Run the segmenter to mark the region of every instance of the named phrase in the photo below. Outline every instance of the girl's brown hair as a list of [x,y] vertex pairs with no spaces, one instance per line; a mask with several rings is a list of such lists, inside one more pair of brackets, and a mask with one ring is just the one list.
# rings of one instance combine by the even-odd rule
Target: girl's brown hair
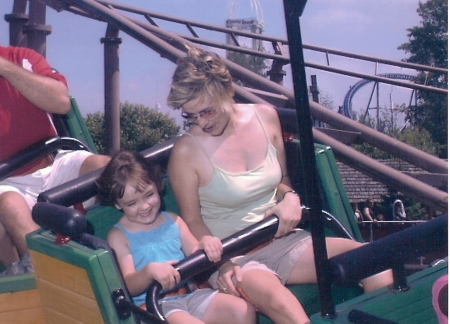
[[149,185],[154,184],[158,191],[161,192],[163,188],[163,183],[160,176],[149,162],[143,156],[138,153],[127,151],[121,151],[113,157],[105,168],[100,177],[97,181],[97,185],[99,189],[98,195],[101,203],[105,205],[114,205],[117,199],[122,198],[127,184],[132,183],[137,187],[134,188],[140,192]]

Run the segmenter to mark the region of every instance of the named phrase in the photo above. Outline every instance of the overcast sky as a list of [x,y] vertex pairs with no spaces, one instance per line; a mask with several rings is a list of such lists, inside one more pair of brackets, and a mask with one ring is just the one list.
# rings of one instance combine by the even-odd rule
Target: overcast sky
[[[420,24],[420,18],[417,13],[418,0],[309,0],[301,19],[302,36],[304,43],[388,59],[399,60],[408,57],[406,53],[397,49],[399,45],[408,41],[407,29]],[[103,110],[103,45],[99,42],[105,33],[106,28],[105,24],[66,12],[59,13],[52,9],[47,8],[47,24],[51,25],[53,30],[48,38],[47,57],[53,66],[67,77],[71,94],[76,97],[83,115]],[[171,76],[175,66],[122,32],[121,37],[124,43],[120,46],[121,64],[121,100],[153,107],[159,104],[163,112],[169,112],[166,101]],[[250,0],[151,0],[117,0],[123,3],[170,15],[222,26],[231,14],[230,3],[238,4],[235,15],[248,15]],[[333,74],[307,69],[308,83],[311,74],[317,75],[319,87],[323,95],[328,96],[336,107],[341,105],[350,86],[356,83],[358,79],[347,77],[337,77]],[[264,34],[279,37],[285,37],[285,28],[282,0],[259,0],[264,26]],[[360,72],[372,74],[400,71],[380,66],[376,69],[375,64],[365,64],[352,60],[330,57],[332,66],[352,69]],[[391,97],[394,104],[400,104],[408,100],[411,91],[388,86],[381,93],[383,103],[388,104]],[[12,12],[13,0],[2,0],[0,27],[0,44],[8,45],[8,24],[3,20],[4,15]],[[355,96],[353,107],[358,100],[358,106],[365,107],[369,99],[368,90],[362,90]],[[305,50],[306,60],[326,64],[325,54],[315,55]],[[402,71],[402,73],[410,73],[414,71]],[[292,82],[286,81],[287,87]]]

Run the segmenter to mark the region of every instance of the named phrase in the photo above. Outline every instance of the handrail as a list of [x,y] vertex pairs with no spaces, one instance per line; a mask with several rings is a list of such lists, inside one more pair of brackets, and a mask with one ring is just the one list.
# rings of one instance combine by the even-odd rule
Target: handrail
[[[333,273],[333,279],[335,283],[345,285],[353,283],[379,272],[401,265],[415,257],[433,252],[437,249],[442,248],[446,245],[448,233],[448,219],[447,215],[443,215],[419,225],[408,228],[380,239],[356,249],[330,258],[330,269]],[[363,262],[364,259],[370,260],[370,262]]]
[[[288,45],[288,40],[285,38],[263,35],[205,23],[193,20],[185,19],[159,13],[154,11],[143,9],[106,0],[95,0],[97,3],[123,11],[144,16],[151,23],[153,27],[158,26],[150,19],[155,18],[185,26],[190,31],[191,36],[181,34],[175,32],[171,32],[192,42],[230,50],[280,61],[284,64],[288,64],[290,60],[289,56],[283,55],[279,52],[274,54],[248,49],[238,45],[223,44],[206,40],[203,38],[199,38],[192,28],[195,27],[229,35],[236,35],[258,40],[269,42],[273,45]],[[422,71],[427,71],[437,73],[448,73],[448,69],[400,61],[385,59],[323,47],[313,45],[303,44],[303,48],[308,50],[330,54],[366,61]],[[337,69],[314,63],[305,62],[306,66],[331,72],[340,74],[345,70]],[[73,7],[64,8],[74,13],[95,19],[102,20],[102,19]],[[429,90],[441,93],[443,89],[435,87],[422,88],[425,91]],[[381,79],[380,82],[390,83],[390,79]],[[136,23],[138,23],[134,18],[126,17]],[[70,4],[71,0],[64,0]],[[347,75],[352,72],[347,71]],[[400,83],[399,86],[405,86]]]
[[[245,253],[265,242],[270,241],[276,233],[278,226],[278,216],[272,215],[259,222],[244,229],[222,240],[223,248],[222,260],[227,260],[234,256]],[[215,264],[208,260],[206,253],[201,249],[173,266],[180,273],[181,281],[188,279],[213,267]],[[160,283],[155,280],[149,287],[147,291],[146,302],[147,310],[158,317],[163,321],[165,320],[162,310],[158,302],[160,293],[162,288]]]
[[0,162],[0,180],[7,178],[15,172],[46,156],[50,155],[58,150],[65,148],[65,149],[78,150],[85,150],[89,151],[89,148],[82,142],[76,139],[75,138],[54,136],[52,137],[42,139],[30,145],[24,149],[11,156],[5,160]]
[[[98,191],[96,181],[105,168],[101,168],[77,178],[58,186],[43,192],[38,196],[37,200],[40,202],[48,202],[68,207],[82,201],[84,201],[96,195]],[[143,156],[151,161],[155,165],[167,165],[167,163],[171,149],[178,138],[176,137],[158,144],[148,149],[141,152]]]
[[[107,0],[95,0],[104,5],[113,7],[117,9],[137,14],[146,15],[150,17],[159,19],[188,26],[201,28],[207,30],[247,37],[252,39],[288,45],[288,40],[285,38],[263,35],[220,26],[205,23],[193,20],[175,17],[174,16],[162,14],[154,11],[139,8]],[[302,44],[304,49],[315,51],[368,61],[401,67],[405,68],[409,68],[417,70],[441,73],[448,73],[448,69],[400,61],[391,60],[338,50],[329,48],[306,44]],[[279,54],[274,54],[282,57],[289,61],[289,57],[284,57]]]

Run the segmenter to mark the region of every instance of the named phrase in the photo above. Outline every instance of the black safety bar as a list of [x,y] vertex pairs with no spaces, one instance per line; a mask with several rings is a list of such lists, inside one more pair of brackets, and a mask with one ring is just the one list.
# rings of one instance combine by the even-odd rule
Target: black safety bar
[[89,151],[89,149],[85,144],[74,138],[54,136],[56,137],[51,137],[40,140],[13,155],[0,163],[0,181],[3,180],[22,168],[42,158],[52,154],[56,151],[61,149],[80,150],[85,150]]
[[[105,168],[101,168],[94,171],[58,186],[41,193],[38,197],[38,202],[49,202],[67,207],[86,200],[96,195],[98,191],[97,184],[95,183]],[[177,138],[173,138],[141,152],[143,156],[151,161],[155,165],[163,166],[167,165],[171,150]]]
[[[335,285],[352,285],[363,279],[388,269],[394,269],[394,284],[392,288],[398,291],[408,290],[408,286],[403,266],[405,262],[419,255],[423,255],[446,247],[448,232],[448,219],[446,215],[427,222],[401,231],[354,250],[333,257],[328,260],[330,277]],[[87,223],[82,213],[74,209],[49,203],[39,202],[33,207],[32,214],[33,219],[41,228],[50,229],[58,235],[67,236],[79,243],[94,249],[102,248],[114,255],[107,242],[103,240],[86,233],[87,229]],[[263,243],[272,239],[277,230],[278,224],[278,216],[272,215],[262,221],[234,234],[223,240],[223,260],[227,260],[235,256],[244,254]],[[147,291],[146,303],[147,309],[150,313],[144,311],[132,303],[126,292],[120,289],[111,293],[120,317],[130,316],[130,311],[142,319],[151,323],[166,323],[160,307],[159,300],[161,292],[161,285],[155,281]],[[180,274],[182,280],[189,279],[214,267],[216,264],[208,260],[205,252],[201,250],[184,259],[174,266]],[[304,207],[304,213],[308,219],[308,209]],[[115,264],[117,273],[121,270]]]
[[447,247],[448,227],[448,219],[447,214],[426,222],[403,230],[365,245],[359,248],[333,257],[329,259],[329,265],[332,276],[333,283],[339,285],[350,285],[370,276],[388,269],[392,269],[394,276],[394,283],[392,288],[399,291],[408,289],[404,264],[413,258],[443,249]]
[[[261,221],[222,240],[223,248],[222,260],[227,260],[234,256],[244,254],[262,244],[272,239],[277,231],[278,225],[278,216],[272,215]],[[176,270],[180,273],[181,280],[188,279],[214,267],[215,263],[211,262],[204,251],[201,250],[184,259],[174,266]],[[156,315],[161,321],[165,321],[159,302],[159,298],[161,291],[161,286],[159,282],[154,281],[147,291],[146,302],[147,310]]]

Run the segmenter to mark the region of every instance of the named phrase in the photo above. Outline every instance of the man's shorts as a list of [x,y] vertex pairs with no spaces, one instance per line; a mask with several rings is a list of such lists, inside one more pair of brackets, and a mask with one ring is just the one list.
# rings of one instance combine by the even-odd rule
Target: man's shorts
[[162,308],[163,313],[166,318],[175,312],[179,311],[183,311],[188,313],[200,320],[202,319],[207,309],[218,292],[218,291],[207,288],[199,289],[191,293],[183,295],[164,298],[160,301]]
[[[288,280],[293,270],[294,266],[304,252],[312,243],[311,237],[310,233],[304,230],[298,229],[280,238],[274,240],[269,244],[262,248],[249,253],[243,256],[236,257],[231,259],[235,264],[241,267],[243,272],[254,269],[261,269],[275,274],[284,286]],[[220,289],[217,284],[218,274],[217,270],[208,280],[211,286],[216,289]]]
[[82,150],[78,151],[60,151],[56,156],[52,165],[30,174],[12,177],[6,179],[0,182],[0,194],[9,191],[17,192],[22,194],[30,207],[31,208],[36,203],[38,195],[42,192],[50,189],[79,177],[80,168],[82,164],[88,156],[92,155],[92,153]]

